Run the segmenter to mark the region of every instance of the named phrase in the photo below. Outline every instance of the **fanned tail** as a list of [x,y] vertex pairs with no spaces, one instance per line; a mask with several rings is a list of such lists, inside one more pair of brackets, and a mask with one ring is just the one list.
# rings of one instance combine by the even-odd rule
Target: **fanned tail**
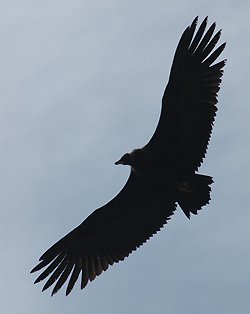
[[178,182],[177,187],[177,199],[178,203],[187,217],[190,218],[190,212],[196,215],[198,210],[202,209],[202,207],[209,203],[210,199],[210,193],[211,189],[210,185],[214,182],[213,181],[212,177],[204,175],[196,174],[191,178],[187,180]]

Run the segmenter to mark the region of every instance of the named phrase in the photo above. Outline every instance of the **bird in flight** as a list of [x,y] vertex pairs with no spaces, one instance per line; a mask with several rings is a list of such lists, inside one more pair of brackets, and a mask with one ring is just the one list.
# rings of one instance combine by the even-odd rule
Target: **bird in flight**
[[124,154],[115,164],[130,165],[130,175],[124,187],[112,200],[89,215],[82,223],[47,250],[40,258],[40,263],[31,270],[32,273],[46,267],[34,283],[37,283],[49,276],[44,286],[43,291],[55,283],[51,296],[55,294],[70,277],[66,291],[66,296],[70,293],[81,274],[81,290],[87,285],[88,281],[92,281],[110,266],[123,260],[160,230],[175,211],[178,204],[188,218],[209,203],[212,180],[210,176],[195,173],[201,165],[205,156],[210,138],[217,109],[217,96],[226,60],[213,64],[225,48],[226,42],[214,50],[221,34],[221,29],[213,36],[216,24],[214,22],[205,34],[207,16],[203,21],[194,36],[198,18],[197,16],[190,26],[186,28],[179,42],[175,53],[168,83],[163,96],[160,120],[152,137],[146,145],[129,153]]

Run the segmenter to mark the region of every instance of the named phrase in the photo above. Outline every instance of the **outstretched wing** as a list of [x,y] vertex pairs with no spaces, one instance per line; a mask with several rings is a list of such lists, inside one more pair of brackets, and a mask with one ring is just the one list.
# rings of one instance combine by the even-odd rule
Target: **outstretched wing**
[[212,37],[215,27],[214,22],[205,35],[204,34],[207,22],[207,18],[205,18],[195,36],[194,33],[198,19],[196,16],[191,26],[186,29],[181,38],[177,47],[172,66],[169,81],[163,96],[161,116],[155,132],[146,147],[148,149],[171,158],[176,162],[183,172],[192,172],[198,169],[202,162],[208,146],[217,109],[216,105],[217,101],[217,94],[223,73],[223,69],[226,59],[214,65],[211,65],[219,56],[225,48],[225,43],[212,52],[220,37],[221,29]]
[[96,210],[80,225],[56,243],[41,256],[40,263],[30,272],[34,272],[48,266],[36,280],[35,284],[50,275],[50,276],[43,288],[45,290],[57,281],[52,293],[52,295],[58,291],[69,277],[70,277],[66,292],[66,296],[70,293],[78,277],[82,272],[81,289],[86,286],[89,280],[92,281],[99,275],[115,262],[122,260],[135,250],[160,229],[166,222],[173,213],[176,208],[175,201],[168,197],[165,192],[163,197],[162,191],[151,186],[147,186],[132,170],[130,176],[126,184],[119,194],[112,200],[104,206]]

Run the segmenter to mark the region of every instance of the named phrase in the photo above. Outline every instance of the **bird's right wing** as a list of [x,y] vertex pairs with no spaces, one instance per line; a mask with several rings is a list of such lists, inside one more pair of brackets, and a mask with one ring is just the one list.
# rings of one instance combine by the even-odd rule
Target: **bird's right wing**
[[169,196],[165,192],[163,197],[161,191],[146,185],[132,170],[130,176],[126,184],[119,194],[112,200],[102,207],[96,210],[80,225],[56,243],[41,256],[40,262],[31,272],[39,270],[46,266],[47,267],[40,276],[36,279],[35,284],[50,275],[50,276],[43,288],[44,291],[56,281],[57,282],[52,292],[52,295],[58,291],[70,276],[70,279],[67,287],[66,296],[70,293],[80,273],[82,272],[81,288],[83,289],[87,284],[89,280],[93,280],[115,262],[122,260],[135,250],[160,229],[166,222],[173,213],[176,208],[175,201]]

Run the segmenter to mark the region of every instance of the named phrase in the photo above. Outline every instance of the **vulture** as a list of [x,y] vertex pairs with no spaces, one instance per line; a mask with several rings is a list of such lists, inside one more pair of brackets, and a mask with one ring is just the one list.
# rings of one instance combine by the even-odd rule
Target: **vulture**
[[206,154],[217,110],[217,96],[226,59],[215,64],[214,63],[225,48],[226,42],[214,49],[221,35],[221,29],[214,35],[215,23],[205,32],[207,21],[207,16],[203,21],[195,34],[198,17],[185,29],[178,44],[174,57],[169,79],[162,100],[161,114],[155,131],[152,137],[146,145],[129,153],[124,154],[115,164],[130,165],[130,175],[125,185],[119,193],[105,205],[95,210],[77,227],[52,246],[40,257],[39,264],[32,269],[31,273],[45,268],[35,281],[37,283],[47,278],[43,291],[55,283],[51,296],[53,295],[64,285],[65,281],[69,278],[66,290],[66,296],[71,292],[79,276],[81,277],[81,290],[87,285],[88,281],[92,281],[110,266],[123,260],[160,230],[175,211],[178,203],[185,215],[189,218],[191,213],[196,215],[210,200],[211,185],[213,181],[212,177],[196,173],[201,165]]

